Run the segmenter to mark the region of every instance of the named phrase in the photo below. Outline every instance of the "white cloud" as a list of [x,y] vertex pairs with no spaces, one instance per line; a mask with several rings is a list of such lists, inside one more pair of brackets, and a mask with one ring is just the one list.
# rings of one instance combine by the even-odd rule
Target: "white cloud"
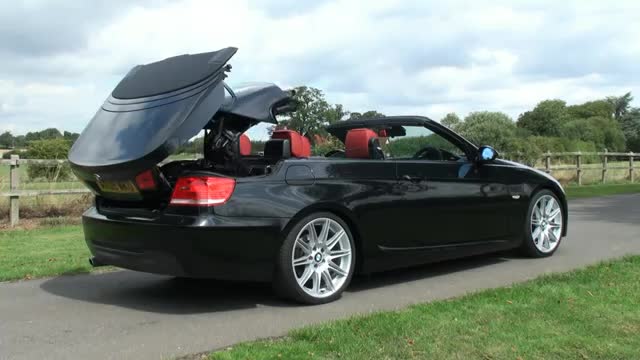
[[[36,37],[17,19],[10,25],[14,34],[30,34],[31,47],[19,46],[15,39],[0,48],[0,87],[0,127],[22,132],[52,126],[79,132],[118,81],[132,66],[183,53],[194,53],[232,46],[241,48],[232,61],[231,83],[250,81],[273,81],[283,86],[308,85],[322,88],[330,101],[343,103],[347,109],[355,111],[374,109],[390,114],[422,114],[438,119],[451,110],[463,115],[470,111],[485,110],[505,111],[514,117],[546,98],[559,98],[575,103],[640,89],[640,77],[636,75],[637,61],[640,57],[640,26],[634,17],[640,9],[638,1],[609,3],[573,1],[569,2],[464,2],[333,0],[310,2],[289,1],[282,3],[265,0],[209,1],[201,0],[134,2],[100,19],[83,20],[76,33],[64,24],[74,24],[84,14],[82,6],[51,18],[40,17]],[[35,2],[27,11],[52,8],[47,2]]]

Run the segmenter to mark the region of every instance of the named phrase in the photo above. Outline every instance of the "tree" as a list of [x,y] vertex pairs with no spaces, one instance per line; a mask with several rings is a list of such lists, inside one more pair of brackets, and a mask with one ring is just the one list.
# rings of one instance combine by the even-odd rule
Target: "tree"
[[55,139],[46,139],[33,141],[29,144],[27,152],[32,159],[66,159],[71,146],[70,142],[62,138]]
[[66,131],[63,132],[63,137],[65,140],[69,140],[73,144],[77,139],[80,135],[79,133],[74,133]]
[[573,105],[568,107],[567,110],[570,117],[575,118],[581,118],[585,119],[593,117],[613,118],[614,109],[609,101],[605,100],[597,100],[595,101],[591,101],[578,105]]
[[52,139],[61,138],[64,136],[63,135],[58,129],[54,128],[47,128],[47,129],[39,131],[33,132],[28,132],[25,137],[26,142],[30,141],[46,139]]
[[564,101],[555,99],[556,100],[546,100],[537,104],[535,108],[520,115],[517,122],[517,126],[529,130],[533,135],[550,136],[559,136],[561,124],[565,122],[570,118]]
[[27,142],[46,139],[55,139],[62,138],[71,142],[72,144],[78,138],[80,134],[66,131],[62,133],[58,130],[54,128],[50,128],[40,131],[30,132],[24,135],[13,136],[10,131],[6,131],[0,135],[0,148],[22,148],[27,146]]
[[28,132],[25,136],[25,140],[26,142],[30,141],[39,140],[41,139],[40,134],[39,132]]
[[626,147],[626,143],[624,134],[622,130],[620,122],[614,119],[614,106],[611,100],[596,100],[586,102],[582,104],[569,106],[567,110],[570,116],[570,120],[562,124],[560,134],[565,138],[584,141],[593,143],[598,150],[605,148],[611,151],[623,151]]
[[363,113],[355,112],[351,112],[349,116],[349,120],[358,119],[367,119],[385,117],[385,114],[383,114],[374,110],[370,110]]
[[610,117],[594,116],[587,119],[575,119],[568,122],[563,125],[561,132],[564,138],[584,141],[593,143],[598,150],[607,149],[611,151],[622,151],[626,148],[625,141],[625,136],[621,128],[619,123]]
[[561,134],[564,138],[571,139],[576,139],[594,143],[601,151],[605,146],[605,138],[604,129],[596,125],[596,122],[592,122],[585,119],[574,119],[562,125]]
[[630,109],[631,103],[633,101],[633,97],[630,92],[629,92],[619,97],[608,97],[606,100],[612,107],[615,119],[620,121],[624,115],[628,113]]
[[26,142],[25,135],[19,135],[14,137],[14,147],[18,148],[22,148],[26,146]]
[[626,147],[626,142],[624,134],[619,123],[615,120],[610,118],[600,117],[592,117],[587,120],[595,127],[600,127],[603,129],[604,137],[604,147],[611,151],[624,151]]
[[516,132],[516,126],[509,116],[500,112],[490,112],[484,111],[482,112],[473,112],[468,115],[461,124],[456,127],[456,131],[460,132],[466,138],[478,145],[490,145],[501,151],[509,151],[510,146],[513,142]]
[[175,151],[176,154],[184,153],[185,154],[201,154],[204,150],[204,136],[199,136],[185,143],[177,149]]
[[538,159],[542,156],[543,150],[532,139],[535,137],[516,137],[510,138],[505,150],[507,152],[506,157],[533,167]]
[[626,139],[627,146],[627,150],[635,152],[640,152],[640,108],[632,108],[625,114],[621,118],[621,127],[624,135]]
[[345,116],[349,114],[340,103],[335,105],[331,106],[325,111],[324,116],[325,120],[329,123],[334,123],[338,121],[341,121]]
[[341,104],[331,105],[326,101],[322,91],[311,87],[301,86],[294,89],[295,92],[293,98],[297,103],[296,110],[289,116],[279,122],[281,126],[294,130],[306,135],[313,143],[316,134],[323,137],[327,135],[325,128],[329,124],[340,121],[347,113]]
[[[29,158],[38,159],[66,159],[71,146],[71,141],[60,138],[36,140],[30,142],[28,148],[27,154]],[[56,166],[41,164],[30,164],[27,168],[27,173],[30,179],[34,179],[43,178],[49,181],[65,180],[70,178],[71,173],[67,162]]]
[[455,130],[455,129],[461,122],[461,120],[456,113],[449,113],[445,115],[445,117],[439,122],[443,125]]
[[5,133],[0,134],[0,148],[5,148],[5,149],[14,147],[14,141],[15,139],[13,135],[8,131],[3,132]]

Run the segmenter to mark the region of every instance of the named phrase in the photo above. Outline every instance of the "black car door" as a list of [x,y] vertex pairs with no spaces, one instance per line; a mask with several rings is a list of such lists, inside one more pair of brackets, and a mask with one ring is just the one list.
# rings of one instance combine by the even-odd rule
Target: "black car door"
[[[398,220],[394,227],[397,233],[395,240],[386,242],[383,247],[400,249],[436,248],[453,244],[472,242],[502,241],[508,237],[509,222],[507,217],[513,200],[510,195],[500,167],[476,164],[458,145],[443,138],[427,129],[426,134],[417,135],[411,140],[412,130],[407,130],[407,137],[391,141],[391,151],[401,149],[406,153],[396,156],[397,173],[401,200],[394,205],[394,219]],[[414,147],[406,145],[410,142]]]
[[323,183],[323,187],[314,187],[318,192],[322,190],[323,194],[314,194],[313,198],[325,198],[340,203],[349,208],[357,221],[360,234],[365,241],[366,252],[385,240],[394,237],[394,230],[390,225],[397,221],[396,216],[388,211],[389,207],[400,199],[401,195],[397,190],[396,162],[392,160],[376,159],[343,159],[332,161],[325,166],[314,168],[316,179],[322,179],[315,183]]
[[411,160],[409,161],[398,161],[398,172],[402,186],[403,198],[402,212],[404,221],[403,236],[417,247],[426,247],[478,241],[504,240],[508,238],[508,214],[512,199],[509,195],[507,185],[500,179],[499,170],[490,166],[476,165],[468,161],[439,161]]

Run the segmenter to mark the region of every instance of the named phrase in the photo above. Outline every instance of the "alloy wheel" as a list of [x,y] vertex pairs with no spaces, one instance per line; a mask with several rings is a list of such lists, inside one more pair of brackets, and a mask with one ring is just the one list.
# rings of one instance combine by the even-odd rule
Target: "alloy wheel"
[[535,245],[538,250],[543,253],[548,253],[553,251],[558,245],[561,238],[563,222],[561,206],[553,196],[549,195],[543,195],[535,202],[531,216],[531,235]]
[[336,221],[328,218],[316,218],[303,226],[296,238],[291,257],[291,263],[298,286],[308,295],[318,298],[328,297],[340,290],[348,277],[353,259],[351,242],[345,229]]

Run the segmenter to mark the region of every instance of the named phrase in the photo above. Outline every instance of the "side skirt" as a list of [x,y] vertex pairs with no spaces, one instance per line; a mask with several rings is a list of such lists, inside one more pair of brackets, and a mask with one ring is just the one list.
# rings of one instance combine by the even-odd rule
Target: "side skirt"
[[495,240],[493,241],[467,242],[467,243],[405,248],[389,248],[378,245],[378,254],[374,257],[366,259],[360,272],[366,274],[396,269],[405,268],[432,263],[503,251],[515,248],[519,245],[519,241],[509,240]]
[[425,246],[415,247],[389,247],[377,245],[381,251],[388,252],[415,251],[435,250],[440,249],[449,249],[465,247],[489,246],[491,245],[509,243],[509,241],[505,240],[493,240],[489,241],[480,241],[468,242],[452,244],[446,244]]

